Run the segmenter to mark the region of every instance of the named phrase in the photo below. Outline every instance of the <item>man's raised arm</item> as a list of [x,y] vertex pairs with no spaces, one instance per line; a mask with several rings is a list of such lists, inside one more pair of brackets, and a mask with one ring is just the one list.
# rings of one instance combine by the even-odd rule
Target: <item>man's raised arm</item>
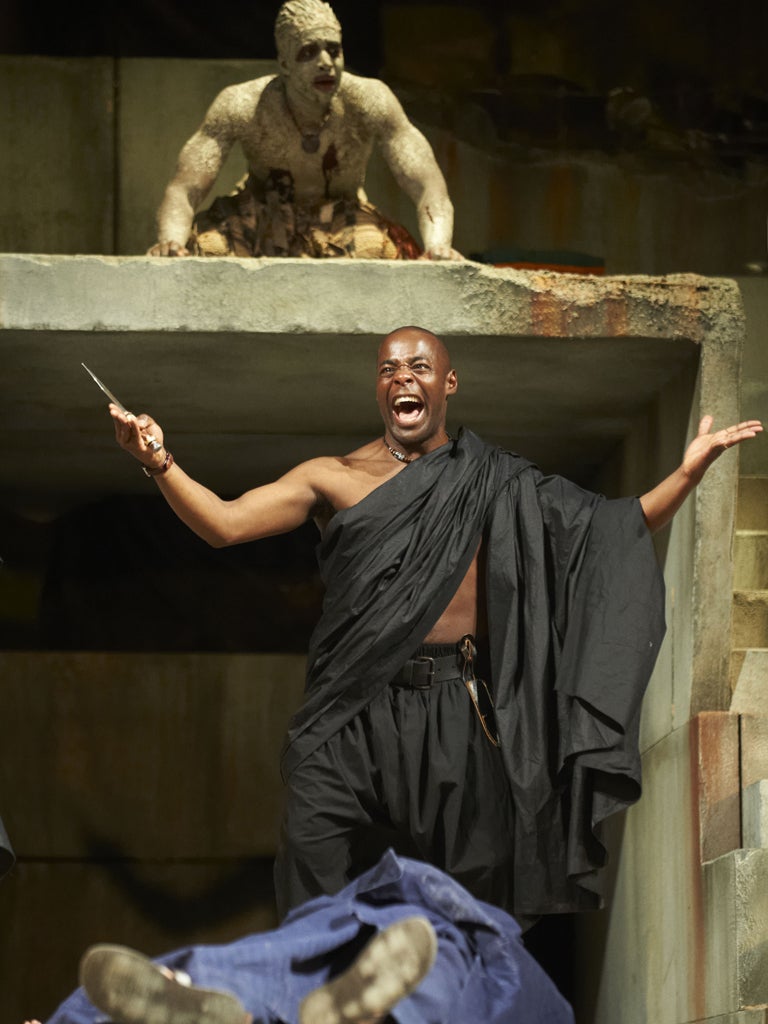
[[223,90],[210,107],[201,126],[185,144],[179,155],[174,176],[168,185],[157,213],[158,241],[147,251],[150,256],[179,256],[190,255],[187,246],[195,212],[213,185],[235,140],[235,124],[228,90]]
[[175,463],[164,446],[162,428],[147,415],[133,416],[110,404],[110,413],[114,419],[116,439],[122,448],[134,456],[152,475],[167,502],[181,520],[194,532],[213,547],[223,547],[290,531],[305,523],[322,502],[322,497],[315,487],[316,472],[312,469],[320,460],[300,465],[272,483],[250,490],[234,500],[224,500],[191,478]]
[[666,525],[673,517],[687,496],[698,484],[711,464],[729,448],[759,434],[764,429],[759,420],[751,420],[711,433],[713,417],[706,415],[700,422],[697,436],[687,448],[681,465],[652,490],[641,496],[640,501],[649,530],[654,532]]
[[429,143],[422,133],[409,121],[398,100],[383,82],[370,83],[376,91],[373,106],[377,113],[377,132],[383,155],[399,185],[413,201],[416,206],[420,233],[426,257],[438,260],[463,258],[452,248],[453,226],[453,207],[449,197],[446,184]]

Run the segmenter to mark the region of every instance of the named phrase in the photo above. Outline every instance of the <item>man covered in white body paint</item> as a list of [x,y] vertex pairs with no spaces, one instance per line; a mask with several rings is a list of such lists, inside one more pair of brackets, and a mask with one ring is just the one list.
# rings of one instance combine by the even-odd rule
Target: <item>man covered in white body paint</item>
[[[216,97],[199,128],[182,149],[175,172],[158,211],[158,240],[148,253],[155,256],[207,255],[321,257],[417,258],[422,255],[435,260],[462,258],[452,248],[453,210],[442,174],[426,138],[410,123],[394,94],[382,81],[345,73],[340,25],[329,5],[319,0],[288,0],[277,13],[275,33],[280,73],[229,86]],[[374,145],[378,145],[396,180],[416,205],[423,251],[405,228],[389,220],[369,202],[364,190],[365,173]],[[195,213],[213,185],[228,153],[239,142],[248,163],[248,175],[232,195],[217,199],[209,209],[195,217]]]

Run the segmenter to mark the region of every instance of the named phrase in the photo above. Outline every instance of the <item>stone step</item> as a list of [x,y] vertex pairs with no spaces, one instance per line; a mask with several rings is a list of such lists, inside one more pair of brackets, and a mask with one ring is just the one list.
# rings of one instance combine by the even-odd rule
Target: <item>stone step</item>
[[734,549],[734,588],[740,590],[758,590],[768,588],[768,530],[744,530],[740,529],[736,531]]
[[731,652],[730,665],[731,701],[729,710],[739,713],[768,716],[768,648],[734,648]]
[[737,530],[768,530],[768,477],[760,476],[742,476],[739,480],[736,526]]
[[750,1020],[737,1015],[737,1010],[765,1008],[768,1003],[768,949],[766,945],[764,923],[768,918],[768,848],[735,850],[703,865],[703,889],[705,893],[701,929],[706,961],[701,973],[704,989],[704,1007],[708,1012],[700,1018],[711,1024],[720,1020],[720,1013],[728,1024]]
[[745,788],[742,797],[742,845],[746,849],[768,848],[768,779],[762,779]]
[[732,648],[768,648],[768,590],[745,590],[734,590],[733,601],[732,634]]

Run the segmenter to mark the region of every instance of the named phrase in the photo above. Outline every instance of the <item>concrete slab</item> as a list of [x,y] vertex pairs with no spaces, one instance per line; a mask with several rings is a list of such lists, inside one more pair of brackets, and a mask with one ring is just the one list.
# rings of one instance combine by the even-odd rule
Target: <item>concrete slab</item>
[[591,278],[496,269],[475,264],[433,265],[365,261],[203,260],[166,261],[137,258],[14,256],[0,256],[0,356],[4,369],[0,386],[0,492],[30,492],[78,495],[145,488],[146,480],[115,453],[99,396],[79,365],[84,360],[129,406],[152,410],[166,427],[176,455],[215,488],[229,492],[268,479],[277,461],[284,467],[327,450],[343,451],[378,432],[378,416],[372,396],[374,348],[382,335],[402,323],[422,323],[448,339],[462,380],[451,418],[453,428],[463,423],[539,461],[547,469],[588,478],[625,437],[633,421],[669,381],[694,366],[704,338],[726,346],[741,322],[739,291],[733,283],[682,275],[665,278]]
[[768,1024],[768,1010],[764,1007],[758,1007],[714,1017],[709,1017],[690,1023],[693,1024]]

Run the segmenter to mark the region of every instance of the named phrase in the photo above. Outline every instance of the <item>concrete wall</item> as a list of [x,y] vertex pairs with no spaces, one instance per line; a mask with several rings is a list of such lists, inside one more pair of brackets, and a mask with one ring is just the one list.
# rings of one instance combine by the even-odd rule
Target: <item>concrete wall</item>
[[[744,418],[758,418],[768,424],[768,274],[737,278],[746,312],[746,330],[742,374],[741,412]],[[765,445],[749,446],[741,455],[741,472],[746,475],[768,475],[768,450]]]
[[[748,478],[741,488],[736,519],[732,503],[715,503],[701,492],[678,513],[668,536],[665,571],[668,588],[668,636],[644,706],[642,729],[644,794],[639,804],[612,826],[611,907],[580,920],[576,975],[580,980],[578,1019],[586,1024],[645,1021],[661,1024],[763,1021],[768,998],[766,885],[765,780],[768,773],[764,650],[723,652],[723,645],[763,648],[766,636],[763,619],[747,622],[736,604],[732,614],[725,601],[734,587],[764,587],[766,576],[759,548],[766,523],[764,481]],[[746,317],[742,389],[738,360],[705,387],[703,366],[690,408],[690,430],[712,401],[726,402],[718,415],[761,416],[765,409],[765,278],[740,279]],[[758,442],[741,453],[741,471],[766,474],[766,447]],[[673,418],[684,396],[670,388],[662,399]],[[721,606],[705,625],[700,611],[711,600]],[[715,637],[721,653],[704,650]],[[731,583],[733,550],[740,552]]]
[[43,1021],[76,982],[78,957],[91,942],[104,941],[123,943],[156,954],[189,941],[225,941],[275,925],[271,875],[282,789],[278,768],[279,752],[289,718],[303,691],[304,657],[299,655],[242,655],[8,652],[0,654],[4,698],[0,726],[0,804],[20,862],[0,888],[0,961],[4,964],[0,1000],[0,1018],[12,1022],[34,1016]]
[[[761,164],[728,171],[703,159],[695,163],[677,154],[615,155],[597,150],[525,147],[500,140],[482,105],[449,99],[431,105],[402,94],[407,109],[432,142],[456,208],[455,244],[465,254],[506,246],[538,251],[569,250],[603,259],[610,273],[667,273],[677,271],[732,275],[765,256],[765,210],[768,205],[768,175]],[[225,85],[273,70],[270,62],[226,61],[72,59],[0,57],[0,90],[7,99],[0,113],[0,251],[15,252],[137,254],[153,243],[154,214],[182,143],[193,132],[216,93]],[[379,158],[373,160],[368,177],[368,193],[386,212],[416,232],[414,211]],[[239,154],[232,155],[214,193],[227,192],[245,170]]]

